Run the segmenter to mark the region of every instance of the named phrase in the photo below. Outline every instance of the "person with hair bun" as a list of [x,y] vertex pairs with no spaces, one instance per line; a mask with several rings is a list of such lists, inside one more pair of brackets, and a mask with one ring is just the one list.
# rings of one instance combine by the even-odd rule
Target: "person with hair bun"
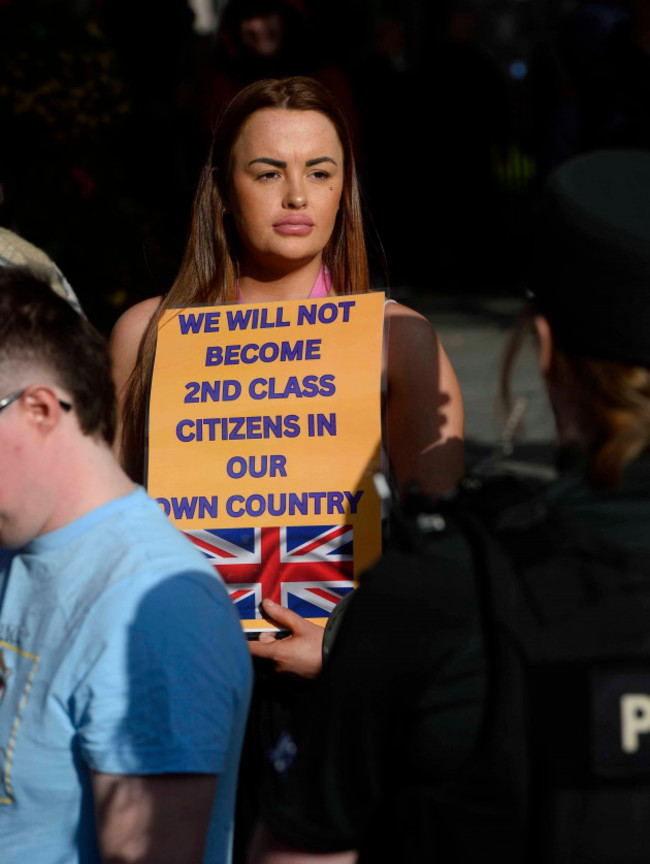
[[[158,322],[165,309],[197,305],[299,299],[368,292],[370,285],[359,190],[350,138],[343,116],[328,91],[314,79],[294,77],[254,82],[236,95],[226,108],[216,128],[210,155],[201,176],[193,210],[191,233],[177,279],[167,295],[146,300],[123,313],[110,337],[115,381],[121,405],[120,456],[131,478],[143,480],[145,420]],[[452,488],[464,472],[462,399],[454,371],[431,325],[421,315],[393,301],[385,305],[383,445],[400,492],[413,482],[428,494],[437,495]],[[321,664],[313,652],[314,661],[297,667],[282,660],[281,670],[313,675]],[[290,627],[302,627],[297,617],[280,623]],[[296,645],[284,639],[281,652]],[[420,214],[404,214],[405,219],[422,218]]]
[[531,278],[532,304],[515,335],[510,360],[526,329],[537,334],[539,361],[557,423],[558,476],[551,484],[507,461],[469,475],[456,495],[434,503],[421,499],[408,502],[413,519],[402,550],[392,550],[366,574],[350,600],[322,674],[304,709],[271,750],[269,789],[249,864],[351,864],[355,861],[499,861],[503,864],[647,862],[650,838],[650,153],[617,151],[586,154],[560,166],[547,182]]

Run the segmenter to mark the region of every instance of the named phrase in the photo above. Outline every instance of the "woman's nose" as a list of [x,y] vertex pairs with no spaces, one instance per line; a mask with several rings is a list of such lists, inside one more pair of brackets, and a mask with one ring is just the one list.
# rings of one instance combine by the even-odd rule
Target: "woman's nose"
[[285,195],[284,206],[291,209],[300,209],[306,206],[307,200],[306,193],[302,181],[297,180],[293,180],[288,183]]

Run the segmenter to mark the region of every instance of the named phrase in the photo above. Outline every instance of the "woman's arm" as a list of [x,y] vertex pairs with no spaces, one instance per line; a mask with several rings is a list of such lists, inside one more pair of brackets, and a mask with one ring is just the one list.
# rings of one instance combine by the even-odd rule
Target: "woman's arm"
[[384,429],[384,443],[401,495],[411,483],[416,483],[424,493],[435,496],[451,489],[464,474],[463,422],[464,418],[462,396],[454,371],[434,329],[426,319],[415,311],[396,303],[386,305],[385,321],[387,352],[387,399]]
[[118,413],[118,418],[114,449],[117,457],[121,461],[121,437],[123,404],[126,391],[126,386],[136,364],[140,345],[143,336],[152,317],[156,312],[161,300],[160,296],[142,301],[129,309],[119,318],[114,327],[109,340],[109,349],[111,358],[112,372],[116,393]]

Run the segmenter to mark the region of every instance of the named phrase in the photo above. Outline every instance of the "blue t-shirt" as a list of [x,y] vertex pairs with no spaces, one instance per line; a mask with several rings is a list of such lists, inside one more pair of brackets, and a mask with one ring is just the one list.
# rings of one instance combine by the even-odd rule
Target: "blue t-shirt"
[[206,863],[229,861],[237,768],[250,696],[251,674],[249,654],[236,613],[216,572],[171,524],[141,488],[126,496],[112,501],[59,530],[39,537],[17,552],[0,551],[0,861],[57,864],[99,861],[94,822],[89,770],[117,774],[212,773],[219,774],[205,858]]

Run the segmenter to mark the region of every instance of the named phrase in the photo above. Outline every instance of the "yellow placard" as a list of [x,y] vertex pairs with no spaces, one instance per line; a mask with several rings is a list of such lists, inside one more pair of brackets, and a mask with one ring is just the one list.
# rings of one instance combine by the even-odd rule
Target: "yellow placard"
[[374,562],[381,550],[381,508],[372,477],[380,467],[383,293],[304,300],[166,310],[159,325],[148,419],[148,490],[168,515],[210,557],[228,585],[248,631],[266,629],[258,607],[262,596],[269,596],[313,620],[325,619],[337,598],[352,588],[352,578]]

